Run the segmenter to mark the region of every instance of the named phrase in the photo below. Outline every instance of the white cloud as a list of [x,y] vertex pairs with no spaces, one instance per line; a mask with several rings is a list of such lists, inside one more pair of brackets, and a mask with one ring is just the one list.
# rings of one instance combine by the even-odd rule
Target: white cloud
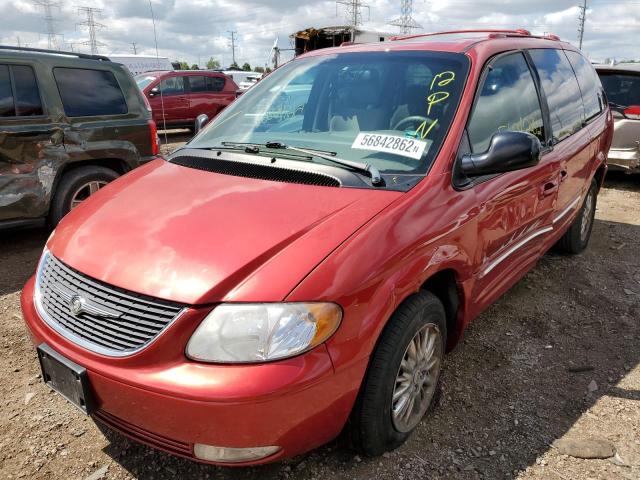
[[[152,0],[156,19],[159,55],[203,65],[211,55],[226,64],[232,60],[227,31],[237,31],[237,61],[263,66],[269,60],[269,51],[276,36],[282,48],[289,45],[289,35],[299,29],[345,23],[343,7],[337,8],[333,0],[298,2],[287,0]],[[526,28],[536,33],[552,32],[576,44],[578,10],[576,6],[577,0],[481,0],[414,0],[414,17],[423,27],[424,32],[468,28]],[[155,54],[155,47],[148,0],[93,0],[87,3],[80,0],[58,0],[60,7],[53,10],[58,42],[62,48],[88,51],[86,29],[76,25],[83,20],[76,7],[84,3],[103,9],[99,22],[106,26],[98,32],[98,39],[106,45],[99,52],[131,53],[131,42],[136,42],[138,53]],[[640,31],[640,0],[592,0],[588,11],[584,47],[590,58],[639,58],[640,54],[634,34]],[[47,47],[42,9],[29,0],[0,0],[0,16],[3,20],[0,42],[6,44],[26,43],[32,46]],[[364,28],[393,32],[397,29],[388,25],[389,21],[399,16],[400,0],[369,0],[370,10],[363,12]],[[283,58],[290,56],[283,51]]]

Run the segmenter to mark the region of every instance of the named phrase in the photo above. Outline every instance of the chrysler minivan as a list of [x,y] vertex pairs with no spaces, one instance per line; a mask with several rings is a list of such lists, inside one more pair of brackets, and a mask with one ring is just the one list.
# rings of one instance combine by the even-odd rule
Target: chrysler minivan
[[106,187],[71,212],[49,238],[35,274],[22,290],[22,310],[38,353],[45,382],[97,422],[147,445],[201,462],[242,465],[268,462],[308,451],[346,432],[357,450],[372,456],[402,445],[432,406],[446,353],[460,340],[467,325],[521,278],[551,246],[576,255],[589,244],[598,193],[607,169],[605,161],[612,134],[612,118],[594,69],[578,50],[554,36],[536,37],[523,30],[453,32],[402,37],[380,44],[351,45],[314,51],[281,66],[228,107],[183,148],[130,173]]

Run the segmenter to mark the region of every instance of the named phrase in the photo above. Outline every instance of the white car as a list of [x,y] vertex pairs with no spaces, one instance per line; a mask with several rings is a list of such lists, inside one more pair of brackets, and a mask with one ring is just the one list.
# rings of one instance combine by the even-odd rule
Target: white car
[[619,64],[617,65],[597,65],[596,68],[610,105],[614,118],[614,135],[612,145],[608,155],[608,163],[611,169],[621,170],[631,173],[640,173],[640,64]]

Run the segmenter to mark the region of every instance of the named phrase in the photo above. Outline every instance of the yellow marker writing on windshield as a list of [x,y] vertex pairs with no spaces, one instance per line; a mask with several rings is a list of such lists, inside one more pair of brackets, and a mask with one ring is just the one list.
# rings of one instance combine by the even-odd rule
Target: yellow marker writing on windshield
[[436,84],[441,87],[445,86],[452,82],[455,78],[455,73],[451,71],[444,71],[434,76],[430,86],[430,90],[432,90],[436,80],[441,79]]
[[431,111],[432,106],[442,101],[443,101],[449,97],[449,93],[444,91],[438,91],[440,92],[435,92],[429,95],[427,98],[428,103],[427,116],[429,116]]
[[428,128],[427,127],[428,122],[427,121],[423,121],[423,122],[418,128],[416,131],[416,135],[419,135],[421,139],[424,139],[430,132],[438,122],[437,118],[436,120],[432,121]]

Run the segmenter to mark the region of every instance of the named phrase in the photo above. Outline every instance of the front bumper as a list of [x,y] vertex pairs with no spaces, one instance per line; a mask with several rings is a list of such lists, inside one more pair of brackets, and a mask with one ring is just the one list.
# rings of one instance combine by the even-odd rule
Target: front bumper
[[21,299],[24,318],[35,345],[44,342],[61,354],[86,368],[91,386],[99,407],[95,416],[98,421],[140,442],[171,453],[196,460],[192,450],[195,443],[235,448],[247,448],[272,445],[281,447],[280,451],[270,457],[236,465],[264,463],[306,452],[335,438],[344,426],[356,398],[364,365],[359,362],[336,373],[324,345],[298,357],[266,364],[237,366],[204,364],[188,360],[183,353],[184,345],[206,312],[192,309],[163,333],[157,341],[141,352],[125,358],[109,358],[83,349],[64,338],[42,321],[36,311],[33,300],[34,278],[25,285]]

